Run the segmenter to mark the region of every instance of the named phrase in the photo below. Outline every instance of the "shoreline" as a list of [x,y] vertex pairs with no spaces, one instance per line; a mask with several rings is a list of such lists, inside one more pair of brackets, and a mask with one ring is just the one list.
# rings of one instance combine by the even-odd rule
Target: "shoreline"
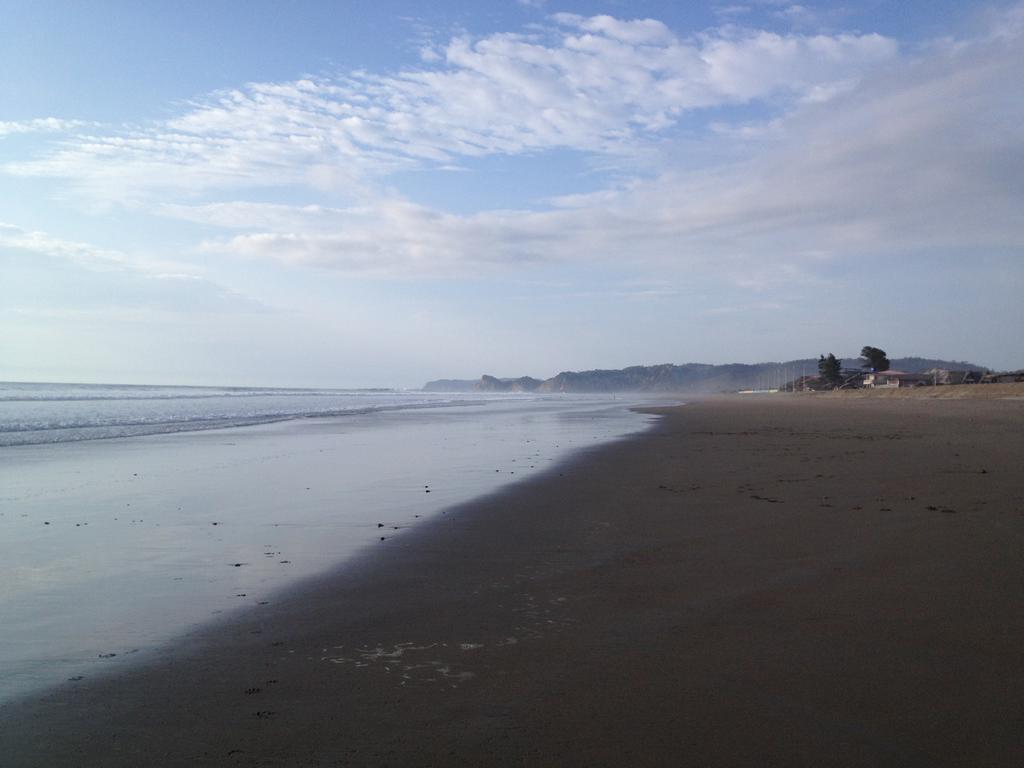
[[923,400],[911,412],[886,398],[748,399],[724,396],[656,410],[664,416],[652,430],[579,453],[539,477],[460,506],[235,619],[196,631],[143,667],[90,682],[71,684],[0,709],[0,750],[9,765],[765,765],[1004,765],[1020,755],[1024,699],[1014,682],[1024,677],[1024,586],[1018,560],[1024,538],[1024,488],[1016,458],[1024,454],[1024,403],[1010,400]]
[[385,537],[399,536],[445,509],[541,472],[580,446],[593,445],[645,427],[654,420],[612,402],[503,402],[484,409],[474,407],[378,413],[356,418],[295,421],[245,428],[5,450],[0,537],[9,548],[0,567],[0,704],[76,677],[87,681],[108,669],[136,664],[190,628],[275,600],[279,591],[335,567],[351,555]]

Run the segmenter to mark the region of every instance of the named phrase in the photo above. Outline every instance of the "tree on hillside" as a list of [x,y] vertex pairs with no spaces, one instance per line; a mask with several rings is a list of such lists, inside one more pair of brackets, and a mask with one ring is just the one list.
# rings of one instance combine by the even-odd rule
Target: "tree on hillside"
[[842,383],[841,365],[840,361],[830,352],[827,357],[823,355],[819,357],[818,366],[819,376],[826,382],[834,387]]
[[884,350],[870,346],[866,346],[862,348],[860,355],[864,362],[861,364],[863,368],[878,372],[889,370],[890,363]]

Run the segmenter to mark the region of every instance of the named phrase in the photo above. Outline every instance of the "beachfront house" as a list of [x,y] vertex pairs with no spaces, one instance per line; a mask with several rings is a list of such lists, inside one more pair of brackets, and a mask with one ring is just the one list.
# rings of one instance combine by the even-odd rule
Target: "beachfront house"
[[865,374],[862,385],[867,388],[900,388],[932,385],[933,381],[932,376],[926,373],[913,373],[890,370],[877,372],[873,371]]
[[1024,369],[1016,371],[1002,372],[995,372],[984,375],[981,379],[982,383],[1007,383],[1024,382]]

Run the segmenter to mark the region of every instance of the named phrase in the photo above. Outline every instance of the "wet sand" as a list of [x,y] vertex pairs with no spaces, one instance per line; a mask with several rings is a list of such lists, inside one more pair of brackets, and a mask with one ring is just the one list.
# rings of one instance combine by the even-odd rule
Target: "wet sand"
[[190,629],[260,606],[309,577],[335,567],[382,537],[400,537],[443,511],[545,471],[584,446],[594,447],[645,429],[656,417],[634,413],[612,398],[499,399],[476,406],[429,408],[289,421],[225,430],[209,430],[106,440],[0,447],[0,703],[41,691],[75,676],[90,681],[98,673],[144,662],[157,648]]
[[710,399],[674,409],[648,434],[587,452],[539,478],[458,508],[235,620],[185,636],[156,661],[117,677],[69,682],[44,696],[0,707],[0,752],[4,766],[338,766],[359,765],[856,766],[1017,765],[1024,754],[1024,471],[1024,400],[957,400],[778,396]]

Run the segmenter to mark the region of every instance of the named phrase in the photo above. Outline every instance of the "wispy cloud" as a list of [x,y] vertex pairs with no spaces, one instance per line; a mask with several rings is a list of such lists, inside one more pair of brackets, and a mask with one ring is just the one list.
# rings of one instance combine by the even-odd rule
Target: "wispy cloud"
[[129,257],[119,251],[101,248],[85,243],[66,240],[52,236],[42,231],[28,230],[12,224],[0,222],[0,248],[17,249],[71,261],[88,267],[102,269],[140,269]]
[[[467,216],[452,215],[392,195],[347,208],[273,206],[248,203],[164,207],[164,214],[238,230],[239,234],[207,240],[204,248],[304,265],[381,274],[454,273],[536,262],[650,263],[722,275],[749,289],[803,281],[840,259],[879,256],[917,258],[930,249],[1024,247],[1024,172],[1024,147],[1019,138],[1024,111],[1019,101],[1007,98],[1024,78],[1024,63],[1019,56],[1019,36],[938,44],[837,94],[828,104],[806,102],[788,116],[740,138],[745,149],[732,162],[695,171],[676,169],[590,194],[565,198],[546,211],[489,211]],[[737,137],[727,130],[719,139],[733,146]]]
[[386,75],[355,71],[335,77],[313,77],[282,83],[256,83],[200,99],[174,118],[148,126],[79,136],[38,159],[6,165],[8,173],[65,178],[96,196],[136,198],[158,190],[190,191],[298,184],[344,190],[400,169],[449,166],[468,159],[498,154],[512,155],[566,148],[604,155],[630,154],[697,109],[772,99],[787,102],[825,93],[836,83],[848,82],[897,55],[897,43],[878,34],[787,35],[728,27],[683,40],[657,20],[555,14],[552,28],[529,34],[496,34],[481,38],[458,37],[435,49],[421,68]]
[[47,117],[18,121],[0,121],[0,138],[16,134],[43,133],[56,133],[76,131],[94,124],[84,121]]
[[[371,275],[457,275],[548,262],[651,264],[681,272],[715,274],[751,290],[811,281],[837,260],[886,254],[896,258],[940,248],[1020,248],[1024,243],[1023,144],[1024,107],[1013,97],[1023,80],[1021,6],[1015,7],[978,38],[940,42],[902,54],[893,40],[874,34],[799,35],[726,27],[683,40],[657,20],[558,14],[546,32],[454,39],[436,50],[438,63],[387,76],[363,72],[282,83],[257,83],[201,100],[171,119],[145,129],[75,139],[41,159],[8,166],[8,172],[66,177],[101,196],[145,196],[163,190],[152,211],[227,230],[207,237],[198,250]],[[713,161],[677,164],[586,193],[554,199],[547,210],[493,210],[461,216],[412,201],[378,182],[390,172],[405,168],[440,168],[492,154],[516,155],[570,148],[598,156],[628,156],[651,143],[669,147],[678,138],[669,130],[698,109],[755,102],[786,105],[762,121],[709,119],[685,158]],[[349,205],[326,206],[204,201],[201,191],[287,184],[322,185],[352,191]]]
[[[77,280],[80,288],[85,280],[91,289],[68,293],[59,286],[40,286],[37,278],[24,291],[6,291],[0,309],[47,312],[80,304],[87,299],[90,306],[98,304],[95,296],[102,297],[103,306],[136,307],[143,305],[180,312],[195,311],[267,311],[267,307],[258,301],[211,281],[179,264],[144,256],[131,256],[117,250],[100,248],[87,243],[66,240],[41,231],[29,230],[0,221],[0,257],[6,256],[15,265],[19,254],[32,254],[72,265],[77,271],[63,271],[50,276],[57,280]],[[39,297],[59,294],[59,301],[55,306],[39,305]],[[13,269],[6,275],[11,280],[16,279],[19,270]]]

